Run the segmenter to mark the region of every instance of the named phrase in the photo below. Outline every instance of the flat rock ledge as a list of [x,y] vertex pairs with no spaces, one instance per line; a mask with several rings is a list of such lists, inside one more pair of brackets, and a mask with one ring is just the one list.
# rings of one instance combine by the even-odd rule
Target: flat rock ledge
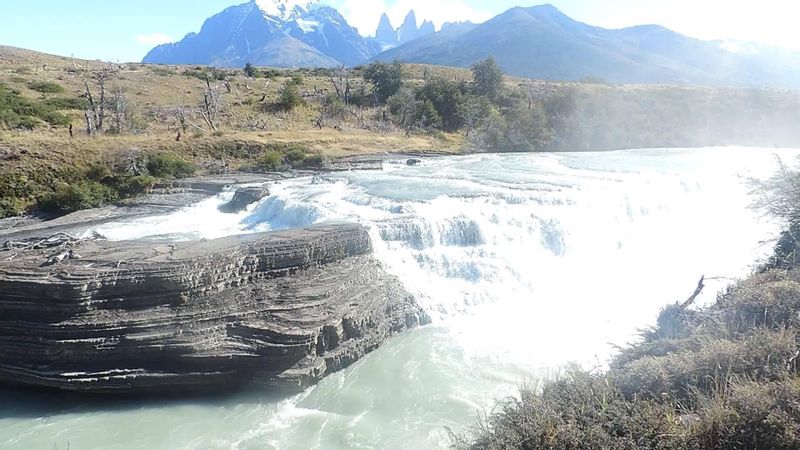
[[73,245],[73,253],[82,257],[42,267],[55,250],[32,250],[19,253],[0,252],[0,383],[96,393],[190,393],[228,388],[254,382],[282,388],[301,389],[317,382],[326,375],[345,368],[395,334],[431,321],[395,276],[389,276],[372,256],[368,232],[362,226],[342,224],[186,243],[83,241]]

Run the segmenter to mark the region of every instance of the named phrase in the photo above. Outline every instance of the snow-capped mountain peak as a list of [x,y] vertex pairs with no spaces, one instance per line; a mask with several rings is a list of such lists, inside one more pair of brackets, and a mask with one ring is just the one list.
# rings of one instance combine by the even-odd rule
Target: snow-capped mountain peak
[[265,16],[283,21],[288,21],[297,19],[307,13],[309,9],[320,2],[317,0],[254,0],[254,2],[264,14]]

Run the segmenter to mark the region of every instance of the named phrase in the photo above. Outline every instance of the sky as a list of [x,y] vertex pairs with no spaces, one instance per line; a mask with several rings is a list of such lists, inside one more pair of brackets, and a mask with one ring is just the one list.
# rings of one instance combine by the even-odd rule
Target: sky
[[[204,20],[227,7],[246,0],[0,0],[0,45],[11,45],[65,56],[123,62],[138,61],[155,45],[180,39],[189,32],[198,31]],[[572,18],[594,25],[613,28],[656,23],[687,35],[703,39],[727,39],[752,41],[800,51],[800,0],[548,0]],[[399,26],[408,10],[414,9],[420,22],[425,19],[431,20],[438,26],[447,21],[484,21],[514,6],[531,6],[549,1],[503,0],[325,0],[343,14],[350,24],[358,28],[362,35],[373,35],[381,14],[386,11],[395,26]]]

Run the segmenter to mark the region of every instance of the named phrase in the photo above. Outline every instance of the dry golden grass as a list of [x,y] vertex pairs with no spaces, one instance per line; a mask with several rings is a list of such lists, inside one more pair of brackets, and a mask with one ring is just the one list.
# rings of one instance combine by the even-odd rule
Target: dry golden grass
[[[107,91],[121,90],[129,100],[132,123],[137,130],[119,135],[86,136],[82,111],[64,111],[72,120],[75,137],[70,138],[66,127],[49,127],[45,125],[33,131],[0,130],[0,168],[38,169],[83,163],[133,149],[170,151],[201,163],[216,156],[206,149],[241,144],[249,146],[292,143],[332,158],[377,153],[410,151],[458,153],[463,145],[463,136],[452,134],[408,134],[402,130],[363,126],[352,116],[330,121],[321,130],[315,124],[321,100],[334,89],[326,75],[312,70],[281,71],[272,79],[250,79],[240,70],[225,70],[230,92],[219,80],[213,83],[219,87],[223,107],[218,118],[218,133],[213,133],[196,111],[202,100],[205,82],[195,74],[208,68],[193,66],[156,66],[132,63],[122,64],[77,60],[9,47],[0,47],[0,82],[32,99],[51,97],[79,97],[84,91],[83,76],[102,69],[111,69],[114,75],[107,83]],[[289,112],[278,111],[270,106],[278,99],[280,90],[291,76],[300,74],[303,78],[300,90],[308,104]],[[173,111],[179,104],[194,112],[189,115],[189,128],[177,143],[179,123]],[[54,82],[65,88],[64,94],[42,94],[27,87],[32,82]],[[425,71],[421,66],[408,68],[409,77],[422,76]],[[463,70],[438,68],[440,72],[467,74]],[[367,120],[378,115],[379,110],[362,112]],[[97,88],[89,79],[95,96]]]

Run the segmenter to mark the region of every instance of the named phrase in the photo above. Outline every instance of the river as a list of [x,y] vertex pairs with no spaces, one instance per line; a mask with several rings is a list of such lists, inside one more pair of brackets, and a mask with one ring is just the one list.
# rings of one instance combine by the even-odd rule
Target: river
[[492,410],[495,400],[514,394],[520,384],[553,375],[570,362],[601,371],[616,346],[635,340],[638,331],[653,322],[661,306],[688,298],[702,274],[711,280],[699,301],[709,303],[730,278],[747,274],[756,260],[767,255],[777,226],[748,207],[753,201],[748,180],[767,178],[777,169],[776,154],[791,162],[798,152],[789,150],[730,148],[676,150],[634,150],[602,153],[483,155],[426,159],[414,168],[401,161],[385,163],[383,171],[356,171],[282,181],[273,186],[271,196],[241,214],[223,215],[216,208],[232,196],[231,191],[166,216],[143,218],[100,226],[95,230],[114,240],[146,238],[188,240],[303,226],[326,221],[357,221],[370,227],[375,253],[390,273],[397,275],[433,317],[434,324],[394,338],[350,368],[291,398],[277,397],[263,390],[248,390],[231,396],[191,399],[100,401],[42,393],[0,391],[0,449],[413,449],[446,448],[450,442],[447,427],[459,432],[476,423],[478,416]]

